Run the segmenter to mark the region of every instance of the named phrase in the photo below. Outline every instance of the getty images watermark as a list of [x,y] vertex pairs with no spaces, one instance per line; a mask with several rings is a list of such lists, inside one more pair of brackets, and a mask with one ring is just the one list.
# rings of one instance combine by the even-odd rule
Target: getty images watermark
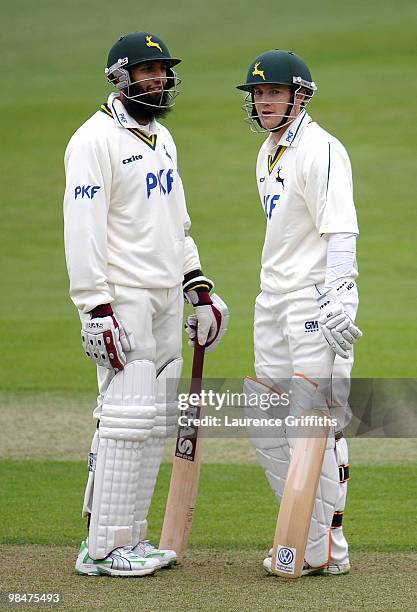
[[[234,416],[226,411],[226,408],[241,408],[266,412],[274,408],[289,409],[290,405],[291,390],[280,393],[272,390],[267,392],[235,392],[228,390],[224,392],[217,392],[212,389],[202,389],[201,394],[193,393],[180,393],[178,397],[178,409],[184,412],[178,418],[178,424],[181,428],[188,427],[224,427],[229,428],[252,427],[266,428],[275,427],[337,427],[338,422],[336,417],[319,414],[302,415],[284,414],[280,416],[257,416],[253,415],[239,416]],[[221,416],[212,413],[199,416],[202,409],[218,412],[225,411]]]
[[307,384],[294,385],[294,379],[274,381],[260,381],[236,379],[204,379],[201,394],[189,393],[190,380],[168,381],[173,385],[171,392],[178,401],[177,426],[186,432],[198,428],[200,436],[213,437],[246,437],[249,430],[255,431],[257,437],[278,437],[284,430],[286,437],[302,435],[309,436],[320,435],[319,428],[328,426],[336,431],[343,430],[345,437],[399,438],[406,437],[417,438],[417,379],[340,379],[315,380],[315,391]]

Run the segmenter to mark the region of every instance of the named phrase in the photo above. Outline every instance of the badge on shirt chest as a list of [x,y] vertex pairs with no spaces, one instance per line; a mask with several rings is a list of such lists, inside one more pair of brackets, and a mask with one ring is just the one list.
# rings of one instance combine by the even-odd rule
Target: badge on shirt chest
[[282,168],[280,165],[277,170],[277,173],[275,179],[278,184],[281,185],[283,190],[285,189],[284,178],[282,175]]

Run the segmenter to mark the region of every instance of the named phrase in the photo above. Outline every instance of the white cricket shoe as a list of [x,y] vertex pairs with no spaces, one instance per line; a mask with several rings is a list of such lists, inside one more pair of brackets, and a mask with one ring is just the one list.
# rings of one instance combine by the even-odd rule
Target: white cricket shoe
[[128,577],[143,576],[152,574],[161,567],[160,563],[155,559],[146,559],[133,553],[131,545],[114,549],[108,556],[103,559],[97,560],[92,560],[88,553],[88,540],[84,540],[81,544],[80,549],[75,566],[77,573],[87,575],[100,575],[123,576]]
[[324,569],[324,575],[343,575],[348,574],[351,568],[350,562],[348,556],[343,563],[337,563],[330,561],[328,565]]
[[161,568],[167,567],[171,567],[177,563],[177,555],[175,551],[171,550],[159,549],[152,545],[148,540],[140,541],[132,550],[136,554],[146,559],[154,559],[158,560]]
[[[326,567],[317,567],[319,568],[311,567],[305,560],[303,565],[302,575],[323,575],[325,571]],[[268,553],[268,556],[264,559],[263,563],[263,567],[268,574],[273,574],[272,569],[272,553],[273,549],[271,548]]]

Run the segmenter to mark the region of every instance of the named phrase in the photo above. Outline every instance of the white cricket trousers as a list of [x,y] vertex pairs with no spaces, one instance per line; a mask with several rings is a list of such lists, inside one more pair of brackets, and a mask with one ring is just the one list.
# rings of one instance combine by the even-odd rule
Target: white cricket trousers
[[[182,285],[167,289],[149,289],[135,288],[117,285],[110,285],[110,289],[114,299],[112,306],[115,315],[133,332],[136,344],[134,351],[126,353],[127,362],[135,360],[149,360],[155,363],[156,373],[171,361],[181,356],[182,342],[182,328],[184,304]],[[94,413],[95,418],[99,418],[103,398],[114,372],[98,365],[97,374],[99,395],[97,401],[97,407]]]

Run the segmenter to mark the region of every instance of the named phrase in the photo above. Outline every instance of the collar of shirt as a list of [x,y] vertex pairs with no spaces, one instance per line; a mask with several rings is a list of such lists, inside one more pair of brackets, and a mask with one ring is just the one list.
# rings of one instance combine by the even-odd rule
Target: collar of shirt
[[118,97],[119,94],[114,92],[109,95],[107,103],[115,121],[119,126],[128,129],[137,129],[148,134],[156,133],[160,130],[155,120],[152,121],[145,126],[140,124],[128,114],[127,110]]
[[292,147],[296,147],[307,124],[311,122],[311,118],[308,114],[305,109],[304,109],[288,127],[278,142],[277,144],[273,137],[273,133],[270,134],[269,139],[269,148],[271,151],[279,146]]

